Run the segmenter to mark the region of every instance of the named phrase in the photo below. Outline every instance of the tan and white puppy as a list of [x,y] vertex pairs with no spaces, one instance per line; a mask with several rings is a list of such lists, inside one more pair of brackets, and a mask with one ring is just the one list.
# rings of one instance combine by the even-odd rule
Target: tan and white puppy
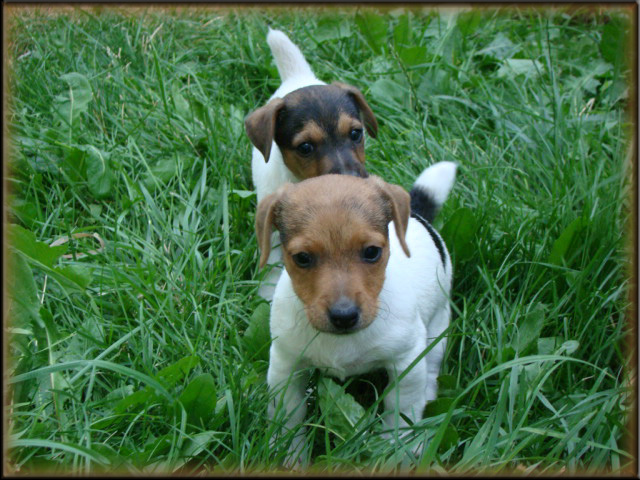
[[[416,181],[410,194],[400,187],[386,183],[377,177],[359,178],[342,175],[327,175],[284,186],[260,202],[256,218],[256,231],[261,251],[260,265],[266,265],[273,227],[279,232],[286,269],[277,283],[271,309],[270,324],[272,342],[267,382],[271,390],[279,393],[268,409],[272,418],[278,402],[282,401],[286,429],[292,429],[302,423],[305,413],[305,389],[309,367],[316,367],[340,379],[385,367],[392,382],[447,328],[450,316],[449,297],[452,278],[452,265],[444,242],[429,223],[448,195],[455,177],[456,165],[450,162],[441,162],[426,169]],[[447,340],[442,340],[412,368],[385,399],[386,419],[390,428],[407,426],[401,415],[396,426],[393,413],[396,409],[413,421],[421,419],[426,402],[436,397],[438,375]],[[291,446],[290,461],[301,454],[303,442],[299,433]]]
[[[245,118],[245,129],[254,147],[252,155],[252,178],[257,191],[258,202],[287,182],[294,183],[304,179],[330,173],[344,174],[366,177],[364,144],[365,146],[365,131],[374,138],[377,133],[377,122],[373,113],[360,91],[355,87],[340,83],[327,84],[317,78],[297,46],[281,31],[269,29],[267,40],[273,54],[282,82],[267,104],[251,113]],[[273,288],[282,269],[274,268],[261,287],[259,294],[268,299],[272,298]],[[281,252],[275,241],[268,262],[274,264],[281,262]]]

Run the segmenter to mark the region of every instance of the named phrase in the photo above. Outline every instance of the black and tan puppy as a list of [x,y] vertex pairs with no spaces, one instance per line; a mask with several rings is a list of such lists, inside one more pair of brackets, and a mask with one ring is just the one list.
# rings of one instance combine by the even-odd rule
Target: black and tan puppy
[[[377,133],[377,120],[361,92],[355,87],[341,83],[326,84],[317,78],[297,46],[281,31],[270,29],[267,38],[282,80],[281,85],[266,105],[249,114],[245,120],[246,131],[254,147],[252,157],[252,176],[257,192],[258,202],[287,182],[293,183],[309,178],[327,174],[346,174],[361,177],[368,177],[365,167],[365,132],[374,138]],[[275,267],[261,288],[260,295],[269,300],[272,296],[272,286],[282,270]],[[271,253],[268,264],[278,263],[282,258],[280,249],[276,246]]]
[[281,85],[266,105],[249,114],[245,120],[245,128],[254,147],[252,165],[253,180],[259,201],[287,182],[294,182],[328,173],[349,174],[366,178],[364,146],[365,132],[374,138],[377,133],[377,120],[361,92],[355,87],[341,83],[326,84],[317,78],[297,46],[281,31],[271,29],[266,37],[273,54],[282,80]]
[[246,128],[250,138],[263,157],[275,168],[277,164],[277,153],[271,151],[273,141],[281,153],[284,165],[299,180],[330,173],[343,174],[366,177],[364,145],[364,127],[368,134],[375,137],[377,126],[373,113],[360,92],[354,87],[338,83],[328,85],[313,85],[297,89],[281,98],[275,98],[266,105],[252,113],[246,120]]

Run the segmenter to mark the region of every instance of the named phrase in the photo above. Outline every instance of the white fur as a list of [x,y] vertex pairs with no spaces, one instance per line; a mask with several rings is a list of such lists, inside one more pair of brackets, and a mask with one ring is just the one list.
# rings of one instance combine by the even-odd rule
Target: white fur
[[[327,84],[317,78],[298,47],[281,31],[269,28],[267,36],[267,42],[272,52],[282,81],[281,85],[269,99],[281,98],[293,91],[306,86]],[[264,161],[264,156],[255,146],[252,151],[252,175],[253,183],[256,189],[258,203],[265,197],[274,192],[281,186],[288,182],[294,183],[300,181],[285,165],[281,151],[273,140],[268,163]],[[268,265],[272,266],[271,270],[266,276],[261,284],[258,292],[260,296],[268,300],[272,299],[276,283],[283,269],[280,265],[282,258],[278,235],[273,233],[271,240],[272,250],[268,258]]]
[[[452,266],[446,247],[444,264],[431,236],[417,220],[410,218],[405,238],[411,255],[407,258],[398,240],[393,223],[389,224],[390,255],[383,286],[379,298],[379,311],[374,321],[366,328],[351,334],[341,335],[319,332],[308,323],[302,302],[295,294],[289,274],[284,270],[275,289],[271,311],[270,323],[272,342],[267,380],[271,390],[283,392],[282,397],[276,396],[269,409],[272,418],[276,410],[275,403],[282,399],[286,428],[291,429],[302,423],[305,414],[304,393],[307,378],[301,373],[306,367],[319,367],[329,374],[342,379],[351,375],[364,373],[381,367],[386,369],[391,382],[448,327],[450,316],[449,298],[452,280]],[[392,413],[397,409],[415,422],[420,419],[426,402],[436,398],[437,378],[446,347],[446,338],[443,338],[399,383],[385,398],[386,422],[391,429],[395,426],[394,417],[399,419],[398,427],[406,426],[406,422]],[[455,174],[455,167],[437,164],[429,168],[416,182],[416,186],[427,188],[434,197],[448,184],[450,190]],[[290,449],[290,461],[301,455],[303,439],[299,433]],[[432,185],[440,185],[433,191]]]

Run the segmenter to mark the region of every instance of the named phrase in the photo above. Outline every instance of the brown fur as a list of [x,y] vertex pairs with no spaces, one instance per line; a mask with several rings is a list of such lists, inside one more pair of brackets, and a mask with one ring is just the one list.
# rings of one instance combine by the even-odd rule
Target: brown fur
[[[295,184],[288,184],[259,203],[256,219],[256,231],[261,253],[260,267],[266,263],[270,247],[270,236],[273,226],[280,232],[283,245],[284,264],[291,278],[294,290],[304,305],[309,321],[318,331],[336,332],[326,313],[339,299],[345,297],[354,302],[360,310],[360,319],[355,329],[365,328],[374,320],[378,307],[378,297],[385,278],[385,271],[389,256],[388,223],[393,220],[400,243],[408,256],[409,252],[404,237],[409,216],[409,194],[400,187],[388,184],[376,177],[365,179],[340,175],[326,175]],[[375,263],[364,262],[361,252],[368,246],[382,247],[382,257]],[[301,268],[293,261],[293,255],[302,252],[312,254],[316,261],[310,268]]]

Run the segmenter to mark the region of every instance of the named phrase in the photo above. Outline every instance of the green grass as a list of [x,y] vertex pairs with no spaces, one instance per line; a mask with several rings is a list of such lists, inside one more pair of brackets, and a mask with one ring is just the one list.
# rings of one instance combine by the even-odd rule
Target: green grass
[[[302,10],[287,7],[279,10],[172,10],[168,9],[47,11],[14,9],[8,24],[9,221],[12,264],[8,265],[10,402],[5,410],[11,447],[7,467],[21,473],[44,471],[67,472],[261,471],[277,469],[285,454],[289,437],[269,448],[273,426],[267,420],[265,309],[256,293],[259,273],[250,166],[251,147],[243,128],[243,116],[264,103],[280,83],[265,38],[268,24],[285,30],[301,48],[320,79],[354,84],[363,91],[380,123],[379,138],[367,142],[368,171],[407,188],[423,168],[442,159],[459,163],[457,185],[436,221],[454,258],[453,316],[438,400],[430,405],[403,448],[380,438],[379,397],[384,390],[359,380],[347,386],[353,397],[326,379],[311,393],[307,435],[316,471],[403,472],[619,472],[634,467],[628,415],[635,406],[629,379],[633,371],[629,309],[630,177],[628,102],[635,93],[627,82],[629,10],[565,11],[558,9],[476,9],[453,15],[435,10]],[[77,238],[56,248],[48,245],[58,238],[81,232],[99,234],[106,247],[93,255],[78,255],[100,247],[92,238]],[[411,441],[430,440],[420,456],[410,454]]]

